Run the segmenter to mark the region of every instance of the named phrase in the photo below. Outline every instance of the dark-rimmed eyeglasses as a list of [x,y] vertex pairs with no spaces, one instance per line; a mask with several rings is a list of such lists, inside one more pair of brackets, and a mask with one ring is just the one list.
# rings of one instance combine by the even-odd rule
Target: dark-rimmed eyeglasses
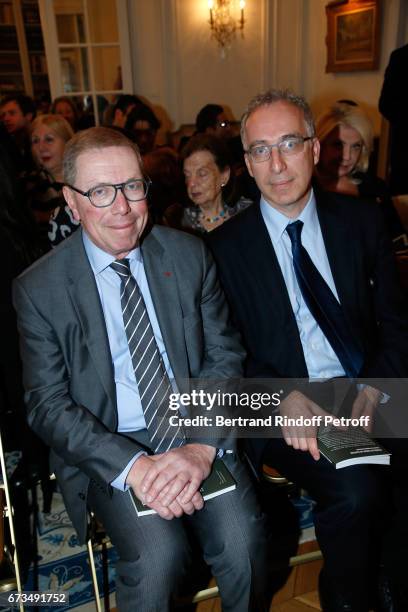
[[101,184],[94,187],[85,192],[71,185],[66,184],[67,187],[80,194],[88,198],[93,206],[100,208],[107,207],[113,204],[116,198],[118,190],[121,190],[127,201],[134,202],[142,200],[147,196],[151,183],[151,181],[148,177],[143,179],[131,179],[123,183],[115,184]]
[[253,145],[250,149],[245,151],[254,163],[263,162],[269,160],[271,156],[272,149],[276,147],[282,156],[286,157],[300,153],[304,150],[304,144],[306,141],[313,140],[314,136],[303,137],[299,136],[290,136],[283,139],[277,143],[273,144],[263,144]]

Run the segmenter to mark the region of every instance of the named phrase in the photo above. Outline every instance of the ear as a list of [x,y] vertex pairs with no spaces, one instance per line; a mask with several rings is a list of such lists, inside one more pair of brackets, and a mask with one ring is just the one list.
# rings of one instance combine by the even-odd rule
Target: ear
[[228,181],[229,181],[231,172],[229,167],[227,167],[221,174],[221,182],[225,185],[227,185]]
[[251,162],[247,153],[245,153],[244,156],[246,166],[251,177],[254,177],[251,166]]
[[66,201],[73,214],[75,220],[79,222],[81,221],[80,214],[76,203],[76,199],[74,195],[73,191],[66,186],[64,186],[63,189],[63,194]]
[[314,165],[317,165],[320,155],[320,144],[319,140],[315,137],[313,140],[312,149]]

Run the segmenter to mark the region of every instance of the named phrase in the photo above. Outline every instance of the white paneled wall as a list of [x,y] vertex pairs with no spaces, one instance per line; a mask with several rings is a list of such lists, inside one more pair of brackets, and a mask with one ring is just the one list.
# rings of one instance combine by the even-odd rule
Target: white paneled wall
[[407,12],[402,9],[405,0],[386,0],[383,5],[381,61],[379,70],[353,73],[326,74],[326,21],[325,6],[329,0],[247,0],[245,11],[246,22],[244,40],[238,32],[226,58],[222,59],[218,48],[210,33],[207,0],[128,0],[129,6],[131,43],[135,92],[144,96],[156,107],[167,128],[175,129],[182,123],[193,123],[198,110],[208,102],[219,103],[228,107],[238,120],[251,96],[270,86],[290,87],[306,96],[316,114],[337,98],[352,98],[363,104],[373,120],[378,134],[380,130],[380,117],[377,110],[377,102],[389,54],[401,38],[401,32],[408,32],[408,24],[401,29],[401,19],[408,20]]

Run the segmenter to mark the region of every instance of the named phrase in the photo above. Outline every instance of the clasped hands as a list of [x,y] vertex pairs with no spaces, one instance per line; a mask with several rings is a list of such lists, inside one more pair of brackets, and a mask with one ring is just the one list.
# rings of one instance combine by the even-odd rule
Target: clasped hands
[[[301,418],[301,420],[312,419],[313,416],[329,416],[331,415],[302,393],[298,391],[293,391],[280,403],[280,411],[281,415],[293,419]],[[317,441],[317,426],[312,426],[298,425],[296,426],[282,426],[282,431],[283,437],[287,444],[293,448],[309,452],[314,459],[318,460],[320,457]],[[374,414],[381,397],[381,392],[373,387],[367,385],[359,390],[353,404],[351,414],[351,418],[359,418],[363,416],[369,416],[369,424],[363,428],[370,433],[372,429]]]
[[199,489],[202,483],[209,475],[216,452],[216,448],[202,444],[187,444],[183,446],[164,453],[150,456],[142,455],[134,463],[126,479],[126,483],[133,488],[134,492],[141,501],[153,509],[163,518],[168,520],[187,514],[192,514],[203,507],[204,502]]

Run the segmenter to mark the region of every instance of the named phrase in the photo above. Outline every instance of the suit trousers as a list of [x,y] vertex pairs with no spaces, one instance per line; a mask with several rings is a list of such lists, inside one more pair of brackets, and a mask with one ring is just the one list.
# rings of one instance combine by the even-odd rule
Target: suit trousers
[[281,439],[271,439],[267,443],[262,456],[264,462],[274,467],[285,476],[307,490],[316,502],[314,513],[316,536],[323,554],[325,566],[325,574],[336,582],[351,585],[358,575],[358,588],[368,591],[371,570],[379,559],[380,551],[378,546],[379,536],[377,529],[383,515],[383,501],[381,481],[377,471],[378,466],[360,465],[337,469],[322,456],[316,462],[308,452],[294,449]]
[[380,443],[392,453],[391,460],[391,467],[383,467],[382,474],[385,482],[387,505],[387,516],[384,525],[382,557],[382,563],[384,567],[384,572],[389,581],[394,600],[395,612],[408,610],[408,591],[406,565],[408,550],[408,523],[407,519],[408,497],[408,442],[406,438],[380,439]]
[[156,515],[137,516],[128,493],[115,490],[110,498],[96,483],[91,483],[88,494],[88,505],[103,524],[120,557],[116,567],[116,593],[118,609],[122,612],[164,612],[173,609],[174,599],[179,592],[191,561],[191,546],[186,533],[190,528],[202,548],[204,558],[217,581],[225,612],[269,611],[269,587],[267,553],[268,546],[264,514],[260,510],[246,467],[235,453],[224,455],[224,461],[237,483],[237,489],[205,502],[204,508],[191,515],[167,521]]

